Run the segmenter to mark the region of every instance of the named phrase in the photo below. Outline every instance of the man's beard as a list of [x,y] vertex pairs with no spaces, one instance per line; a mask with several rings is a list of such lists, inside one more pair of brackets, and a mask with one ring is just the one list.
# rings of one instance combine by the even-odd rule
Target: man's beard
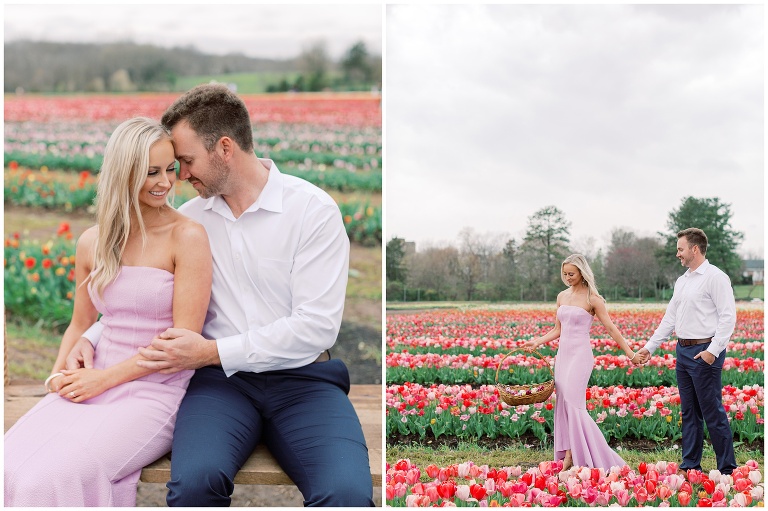
[[202,186],[197,190],[200,197],[206,199],[214,196],[221,195],[226,192],[226,187],[231,171],[229,166],[217,153],[213,152],[209,158],[209,175],[212,177],[204,183],[199,181]]

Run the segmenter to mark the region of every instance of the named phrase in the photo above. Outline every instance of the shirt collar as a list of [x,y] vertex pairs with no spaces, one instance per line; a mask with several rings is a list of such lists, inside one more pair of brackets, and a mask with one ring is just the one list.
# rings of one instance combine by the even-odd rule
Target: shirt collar
[[[261,209],[277,213],[281,213],[283,209],[282,201],[283,197],[283,185],[282,174],[273,160],[260,158],[259,160],[269,171],[267,182],[254,203],[243,213],[254,212]],[[230,209],[225,200],[220,196],[215,196],[208,199],[204,207],[205,210],[212,210],[217,213],[228,218],[234,219]]]
[[691,272],[690,268],[687,270],[686,275],[689,275],[693,273],[702,274],[702,276],[711,265],[706,258],[703,263],[695,270]]

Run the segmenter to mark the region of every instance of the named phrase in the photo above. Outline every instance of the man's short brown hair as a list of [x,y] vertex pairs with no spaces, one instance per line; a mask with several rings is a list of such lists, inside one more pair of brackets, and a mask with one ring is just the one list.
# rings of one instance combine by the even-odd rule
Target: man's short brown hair
[[708,239],[703,230],[696,228],[687,228],[677,233],[677,239],[685,237],[689,245],[694,245],[699,247],[700,252],[704,255],[706,254],[708,243]]
[[253,136],[249,113],[245,104],[239,97],[226,86],[222,84],[203,84],[191,89],[175,101],[164,113],[161,120],[162,125],[170,130],[180,122],[186,120],[193,131],[202,139],[207,151],[211,152],[221,137],[226,136],[234,140],[244,152],[254,151]]

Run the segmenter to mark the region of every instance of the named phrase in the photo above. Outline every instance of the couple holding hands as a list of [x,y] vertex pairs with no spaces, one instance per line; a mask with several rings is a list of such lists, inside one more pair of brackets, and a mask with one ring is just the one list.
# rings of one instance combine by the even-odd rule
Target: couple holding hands
[[645,346],[634,353],[609,317],[604,299],[598,294],[593,273],[583,255],[575,254],[568,257],[561,264],[563,282],[570,287],[558,294],[555,326],[547,334],[527,341],[523,347],[529,352],[542,344],[559,339],[554,371],[556,397],[554,428],[554,460],[563,460],[563,471],[574,465],[606,469],[626,463],[608,445],[602,433],[586,410],[586,390],[594,362],[589,336],[591,325],[595,316],[633,363],[639,365],[646,364],[655,349],[674,332],[678,339],[676,350],[676,371],[682,414],[682,462],[678,471],[683,475],[690,469],[700,470],[703,445],[703,421],[705,421],[717,460],[717,469],[724,474],[730,474],[736,467],[732,433],[722,402],[721,374],[728,342],[734,330],[736,318],[735,300],[729,277],[706,259],[708,241],[705,233],[695,227],[678,232],[677,257],[687,270],[675,283],[673,295],[660,324]]

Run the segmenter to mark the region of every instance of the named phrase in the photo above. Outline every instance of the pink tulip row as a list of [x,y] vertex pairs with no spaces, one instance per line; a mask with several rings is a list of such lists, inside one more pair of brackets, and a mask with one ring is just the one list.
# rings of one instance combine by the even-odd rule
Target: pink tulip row
[[[547,359],[552,357],[540,358],[536,355],[522,352],[504,358],[504,354],[489,355],[423,353],[419,354],[413,354],[406,352],[391,352],[386,355],[386,367],[423,368],[445,368],[484,371],[490,369],[495,370],[501,366],[501,371],[520,368],[524,368],[532,373],[537,369],[545,368],[551,363]],[[595,357],[594,371],[637,368],[625,354],[619,355],[599,355]],[[764,371],[764,360],[748,357],[743,359],[734,357],[726,357],[723,366],[723,370],[734,370],[739,372]],[[649,366],[674,370],[676,366],[676,358],[669,353],[662,355],[653,355],[644,367]]]
[[[389,342],[401,343],[416,338],[446,338],[459,340],[476,338],[525,339],[542,335],[551,329],[555,318],[555,306],[488,310],[442,311],[433,311],[414,314],[405,314],[388,317],[386,331]],[[625,338],[637,341],[647,340],[659,325],[664,313],[664,309],[636,309],[610,311],[612,320]],[[737,324],[732,339],[742,342],[747,341],[764,341],[764,314],[762,309],[746,309],[738,308],[737,313]],[[591,332],[592,337],[602,339],[610,339],[605,328],[596,320]]]
[[[393,351],[404,351],[416,348],[448,350],[455,349],[464,349],[474,351],[500,351],[507,352],[521,347],[526,339],[500,338],[469,338],[465,337],[457,338],[440,336],[434,337],[422,337],[408,338],[399,336],[387,338],[387,349]],[[727,352],[739,353],[745,356],[748,354],[762,352],[765,344],[761,341],[729,341],[727,348]],[[593,351],[600,352],[618,352],[617,342],[610,338],[593,338],[589,340]],[[678,341],[672,340],[662,343],[657,353],[665,351],[674,353]],[[647,339],[634,340],[628,339],[629,345],[635,352],[646,345]],[[557,349],[557,342],[553,341],[545,345],[552,349]]]
[[706,474],[690,469],[684,477],[678,474],[678,464],[672,462],[640,463],[636,469],[626,465],[608,470],[583,467],[574,467],[562,472],[562,461],[545,461],[524,471],[519,465],[496,468],[476,464],[470,461],[445,467],[430,465],[423,469],[402,458],[391,465],[387,463],[385,492],[388,505],[420,507],[431,506],[523,507],[540,506],[546,507],[569,506],[637,506],[652,505],[661,507],[694,505],[698,507],[732,507],[763,506],[764,484],[757,462],[751,460],[739,467],[729,476],[714,470]]
[[[96,121],[105,120],[121,120],[140,115],[159,119],[163,112],[180,94],[156,94],[59,96],[8,96],[4,102],[4,122],[82,120]],[[369,95],[288,96],[278,95],[241,95],[255,124],[271,122],[284,123],[305,123],[329,126],[381,126],[381,106],[379,98]]]

